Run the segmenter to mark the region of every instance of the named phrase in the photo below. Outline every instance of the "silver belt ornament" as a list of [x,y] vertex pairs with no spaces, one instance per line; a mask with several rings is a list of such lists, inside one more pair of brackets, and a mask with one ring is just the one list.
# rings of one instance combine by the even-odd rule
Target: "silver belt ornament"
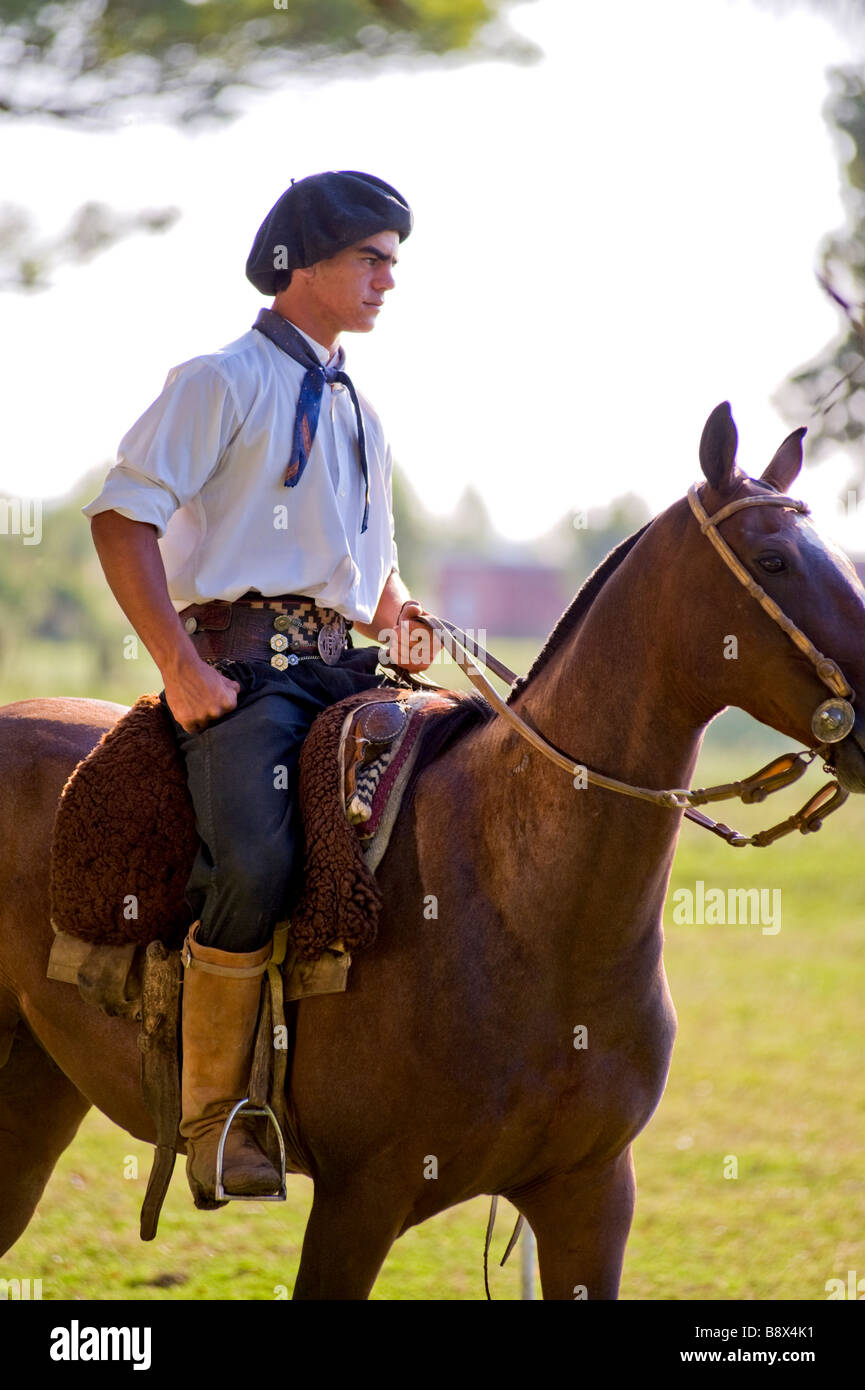
[[[293,652],[285,654],[289,644],[288,638],[284,635],[287,628],[300,626],[299,619],[290,619],[284,614],[279,614],[274,620],[274,627],[279,629],[270,639],[269,644],[276,654],[270,658],[270,664],[276,669],[281,671],[300,663],[301,657]],[[330,666],[337,665],[345,648],[345,637],[336,624],[329,624],[321,627],[317,637],[318,652],[322,660]]]
[[[285,634],[289,629],[301,629],[301,619],[279,612],[273,620],[274,634],[269,640],[269,644],[274,653],[269,662],[276,669],[282,671],[297,664],[303,659],[310,659],[293,652],[286,653],[290,641]],[[329,666],[336,666],[346,648],[345,630],[335,623],[322,625],[317,635],[317,645],[319,656]],[[185,631],[192,636],[199,630],[199,620],[191,615],[184,620]]]
[[345,648],[345,638],[335,623],[320,627],[317,639],[318,650],[324,662],[330,666],[337,665]]

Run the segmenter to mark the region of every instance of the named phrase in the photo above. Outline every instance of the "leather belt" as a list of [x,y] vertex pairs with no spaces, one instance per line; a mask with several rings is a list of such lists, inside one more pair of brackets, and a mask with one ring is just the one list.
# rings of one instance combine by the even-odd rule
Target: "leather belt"
[[187,606],[179,615],[199,654],[205,661],[228,660],[249,660],[268,661],[275,669],[283,671],[303,660],[320,659],[329,665],[336,665],[352,644],[348,632],[353,624],[333,609],[320,607],[311,599],[300,595],[263,596],[251,591],[233,602],[217,600]]

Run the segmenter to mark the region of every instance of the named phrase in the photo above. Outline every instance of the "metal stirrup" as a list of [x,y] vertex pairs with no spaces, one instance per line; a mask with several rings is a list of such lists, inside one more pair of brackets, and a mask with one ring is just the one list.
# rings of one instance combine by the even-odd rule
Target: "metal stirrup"
[[[286,1158],[284,1140],[275,1116],[270,1106],[266,1104],[251,1106],[248,1097],[235,1103],[223,1127],[217,1150],[215,1196],[216,1200],[265,1201],[286,1201]],[[241,1110],[245,1110],[245,1115],[265,1117],[273,1127],[278,1139],[280,1159],[280,1187],[278,1192],[273,1194],[238,1194],[226,1192],[224,1188],[223,1175],[223,1161],[225,1141],[232,1123]]]

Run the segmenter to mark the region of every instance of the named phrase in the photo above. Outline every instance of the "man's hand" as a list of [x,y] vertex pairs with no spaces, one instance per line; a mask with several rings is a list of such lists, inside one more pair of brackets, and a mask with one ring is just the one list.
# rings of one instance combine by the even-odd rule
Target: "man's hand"
[[421,604],[409,596],[408,590],[397,571],[393,569],[385,583],[371,623],[354,623],[358,632],[387,647],[389,662],[406,670],[415,672],[424,670],[431,664],[442,644],[428,625],[418,620],[426,613]]
[[425,610],[419,602],[409,599],[402,604],[395,627],[384,632],[381,639],[388,641],[388,658],[391,663],[410,672],[418,672],[429,668],[441,646],[441,642],[428,624],[418,620],[424,616]]
[[185,659],[170,671],[162,671],[166,701],[176,721],[188,733],[199,732],[217,719],[235,709],[240,686],[194,654],[193,659]]
[[165,572],[153,524],[133,520],[111,510],[94,515],[91,524],[94,542],[112,592],[161,671],[168,706],[177,722],[189,733],[197,732],[236,707],[239,686],[202,660],[173,607],[166,584]]

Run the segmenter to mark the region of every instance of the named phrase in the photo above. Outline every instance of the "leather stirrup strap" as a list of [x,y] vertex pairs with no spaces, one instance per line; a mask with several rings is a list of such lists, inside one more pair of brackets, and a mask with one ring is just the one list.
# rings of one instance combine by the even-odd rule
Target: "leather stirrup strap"
[[182,974],[179,955],[156,940],[147,947],[142,985],[142,1006],[141,1029],[138,1040],[141,1057],[142,1088],[146,1105],[156,1128],[156,1149],[140,1216],[140,1237],[144,1242],[155,1238],[160,1213],[175,1165],[179,1125],[181,1118],[181,1093],[178,1057],[178,1031]]
[[272,1027],[282,1029],[279,1040],[282,1045],[278,1046],[276,1036],[272,1039],[273,1051],[273,1073],[270,1104],[284,1133],[286,1126],[286,1088],[288,1055],[283,976],[282,968],[287,949],[289,930],[288,926],[278,926],[274,935],[273,953],[267,966],[267,977],[270,993]]

